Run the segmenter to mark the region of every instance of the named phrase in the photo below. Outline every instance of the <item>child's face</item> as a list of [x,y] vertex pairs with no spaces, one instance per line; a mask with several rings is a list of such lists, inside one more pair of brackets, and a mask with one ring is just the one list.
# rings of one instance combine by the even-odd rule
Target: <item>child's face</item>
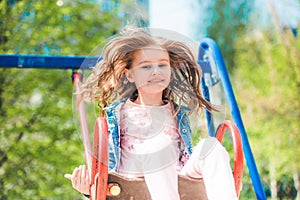
[[163,90],[169,85],[170,81],[171,73],[171,69],[169,55],[167,51],[159,47],[154,46],[144,47],[146,48],[141,49],[134,53],[134,57],[132,65],[130,69],[126,71],[127,78],[130,82],[134,82],[140,94],[149,94],[153,95],[162,94]]

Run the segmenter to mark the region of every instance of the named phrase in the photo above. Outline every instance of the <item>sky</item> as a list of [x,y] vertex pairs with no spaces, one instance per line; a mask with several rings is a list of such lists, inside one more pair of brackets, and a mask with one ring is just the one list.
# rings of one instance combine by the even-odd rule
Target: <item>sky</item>
[[[172,30],[187,36],[193,39],[201,38],[205,36],[205,30],[207,25],[204,20],[209,13],[207,13],[208,11],[203,4],[201,6],[197,4],[197,0],[149,0],[149,11],[150,27],[155,28],[160,28]],[[258,14],[254,20],[257,25],[264,26],[269,26],[270,24],[271,13],[270,10],[270,4],[271,2],[274,6],[283,26],[295,27],[299,26],[300,16],[300,4],[298,0],[255,0],[255,9]],[[199,19],[204,19],[200,22]],[[195,34],[200,34],[196,36]],[[210,2],[209,0],[206,1]]]
[[197,17],[192,11],[194,6],[196,6],[196,0],[150,0],[149,4],[149,8],[150,28],[161,28],[170,30],[175,31],[189,37],[193,37],[193,26],[196,21]]
[[291,27],[295,28],[299,25],[298,23],[300,20],[300,4],[298,0],[267,0],[269,1],[263,0],[257,0],[255,1],[256,9],[265,11],[269,11],[269,12],[259,12],[260,14],[260,23],[268,23],[268,18],[270,18],[270,8],[270,3],[272,3],[282,25],[287,27]]

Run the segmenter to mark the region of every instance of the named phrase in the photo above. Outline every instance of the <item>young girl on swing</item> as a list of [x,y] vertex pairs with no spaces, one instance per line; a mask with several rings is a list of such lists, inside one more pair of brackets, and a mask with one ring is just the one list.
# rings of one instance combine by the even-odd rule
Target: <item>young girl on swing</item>
[[[105,111],[108,124],[109,136],[109,170],[127,177],[144,177],[146,183],[151,196],[152,200],[179,200],[178,183],[178,173],[196,179],[203,178],[207,195],[209,200],[225,199],[226,200],[237,199],[230,163],[229,155],[223,146],[214,138],[202,139],[196,146],[192,148],[191,130],[188,114],[193,111],[199,112],[202,108],[211,111],[215,110],[213,106],[203,98],[200,89],[201,71],[190,48],[182,42],[153,36],[143,29],[137,28],[126,28],[119,36],[110,40],[104,49],[103,58],[97,64],[92,73],[82,86],[81,93],[85,99],[98,101],[101,110]],[[74,169],[73,174],[64,175],[71,180],[74,188],[84,194],[89,194],[89,175],[85,165]]]

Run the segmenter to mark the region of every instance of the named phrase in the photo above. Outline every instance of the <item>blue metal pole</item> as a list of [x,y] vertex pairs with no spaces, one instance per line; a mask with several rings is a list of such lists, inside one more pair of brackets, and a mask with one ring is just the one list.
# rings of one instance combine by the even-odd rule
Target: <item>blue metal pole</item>
[[[209,111],[205,110],[207,124],[208,128],[208,132],[209,136],[214,137],[215,137],[215,129],[214,124],[213,117],[211,113]],[[210,102],[210,95],[209,90],[205,83],[204,79],[202,76],[201,82],[202,92],[205,99],[206,100]]]
[[95,65],[100,58],[95,57],[73,56],[50,56],[32,55],[28,55],[8,54],[0,54],[0,68],[31,68],[54,69],[89,69]]
[[231,83],[229,77],[221,52],[218,46],[213,40],[209,38],[205,38],[200,44],[200,48],[208,49],[212,50],[212,55],[216,57],[214,59],[219,70],[220,76],[225,93],[231,112],[232,117],[240,132],[242,140],[244,153],[249,171],[250,175],[256,195],[257,199],[261,200],[265,200],[266,197],[255,162],[251,149],[247,136],[242,120],[236,99],[235,98]]

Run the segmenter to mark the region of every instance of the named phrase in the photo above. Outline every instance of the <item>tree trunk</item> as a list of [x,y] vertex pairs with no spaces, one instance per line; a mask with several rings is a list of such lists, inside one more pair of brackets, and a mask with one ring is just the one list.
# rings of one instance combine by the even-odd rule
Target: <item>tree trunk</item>
[[297,170],[295,170],[293,174],[293,178],[295,187],[297,191],[297,195],[296,200],[300,200],[300,193],[299,195],[300,191],[300,187],[299,174]]
[[277,198],[277,184],[276,177],[275,168],[272,162],[270,164],[270,184],[271,194],[271,198],[272,200],[276,200]]

